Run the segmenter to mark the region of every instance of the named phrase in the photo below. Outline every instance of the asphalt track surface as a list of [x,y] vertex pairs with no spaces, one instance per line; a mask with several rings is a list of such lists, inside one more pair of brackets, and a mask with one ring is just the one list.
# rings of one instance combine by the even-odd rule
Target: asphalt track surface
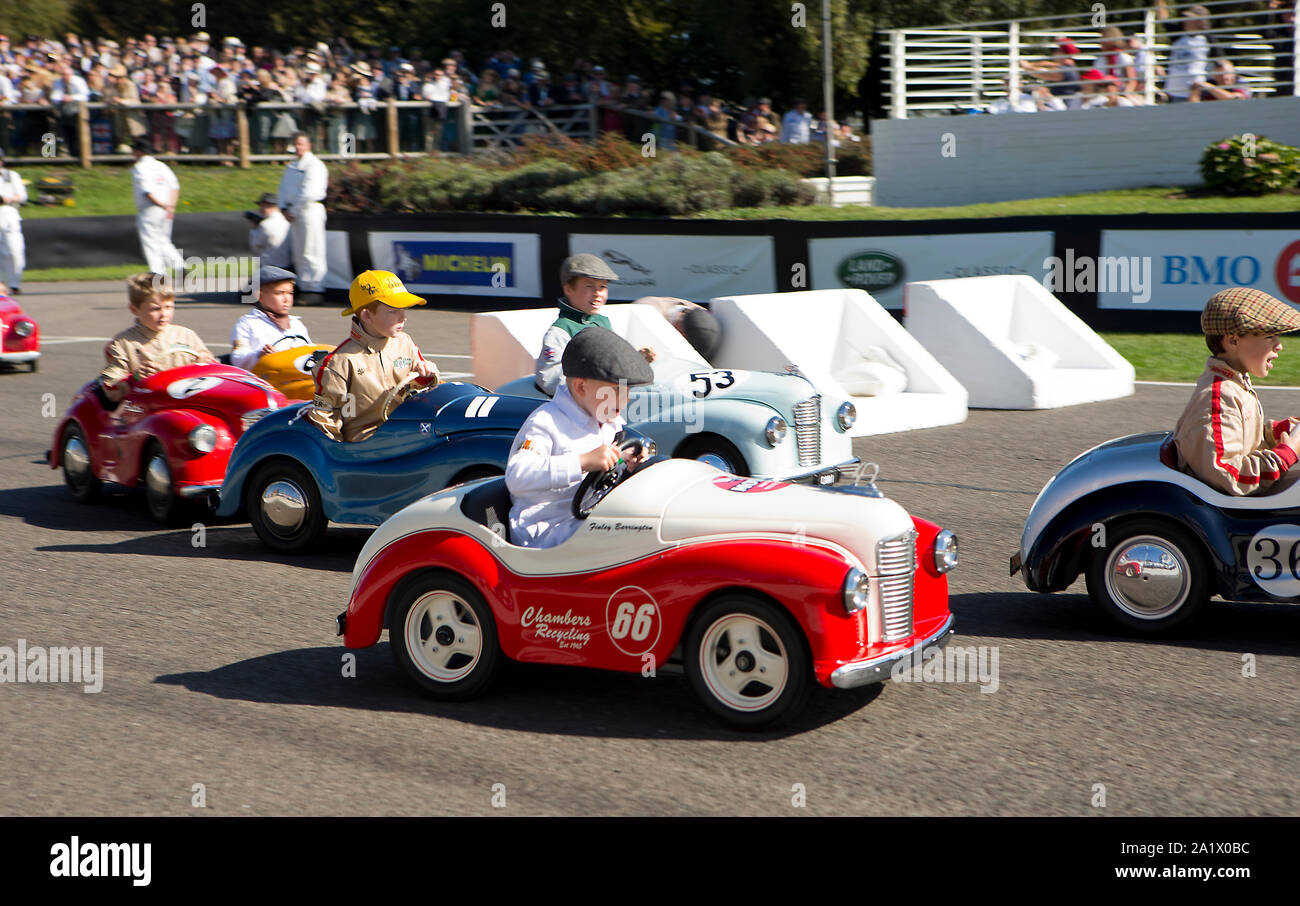
[[[959,645],[997,647],[999,670],[996,692],[974,683],[892,683],[851,691],[817,690],[803,716],[777,733],[745,734],[722,729],[698,706],[681,674],[654,677],[512,664],[485,699],[443,705],[421,697],[398,673],[385,642],[357,653],[357,677],[345,678],[332,618],[346,605],[351,567],[368,531],[334,527],[319,553],[294,559],[266,554],[247,524],[210,524],[204,549],[193,547],[191,529],[164,529],[151,521],[138,494],[77,506],[43,460],[55,422],[41,411],[50,393],[59,412],[101,365],[103,341],[130,323],[121,284],[31,284],[21,300],[46,337],[39,373],[0,372],[0,644],[103,646],[105,679],[98,695],[69,684],[0,684],[0,815],[192,815],[199,783],[210,815],[1296,815],[1300,804],[1294,778],[1299,747],[1300,607],[1214,603],[1206,620],[1178,636],[1154,642],[1118,635],[1093,611],[1081,584],[1053,597],[1030,594],[1006,570],[1027,511],[1040,486],[1074,454],[1113,436],[1173,426],[1189,388],[1143,385],[1131,399],[1043,412],[973,411],[962,425],[861,439],[854,450],[881,465],[880,487],[914,513],[941,523],[960,536],[962,561],[950,580]],[[407,329],[447,373],[469,371],[467,313],[415,309]],[[236,302],[181,302],[177,317],[220,352],[241,309]],[[299,309],[318,341],[343,339],[346,325],[334,309]],[[1300,391],[1264,391],[1269,416],[1300,413]],[[1256,655],[1257,676],[1242,676],[1244,654]]]

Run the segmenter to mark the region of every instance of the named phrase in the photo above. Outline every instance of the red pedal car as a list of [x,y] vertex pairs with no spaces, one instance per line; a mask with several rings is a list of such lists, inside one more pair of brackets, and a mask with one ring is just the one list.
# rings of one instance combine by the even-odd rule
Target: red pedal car
[[195,364],[167,370],[141,380],[131,379],[128,394],[114,407],[96,379],[81,388],[56,428],[48,462],[53,469],[62,467],[66,484],[77,501],[93,500],[106,480],[132,488],[143,485],[150,513],[160,522],[172,522],[184,500],[217,495],[222,485],[231,451],[242,433],[262,416],[287,404],[286,398],[265,381],[241,369],[221,364]]
[[37,371],[40,356],[39,327],[31,317],[25,314],[16,301],[7,295],[0,294],[0,364],[18,365],[25,363],[31,372]]
[[386,626],[396,663],[415,684],[435,698],[462,699],[483,693],[503,659],[637,672],[680,655],[690,684],[706,708],[727,724],[745,729],[774,725],[796,714],[811,685],[846,688],[888,680],[894,664],[947,644],[952,628],[946,573],[957,564],[957,539],[939,526],[914,517],[870,486],[821,488],[735,476],[698,461],[658,457],[631,474],[621,471],[589,475],[575,496],[574,513],[586,522],[563,544],[542,550],[518,547],[505,538],[511,502],[503,477],[466,483],[424,498],[393,515],[371,536],[356,562],[348,610],[338,616],[338,629],[350,649],[375,645]]

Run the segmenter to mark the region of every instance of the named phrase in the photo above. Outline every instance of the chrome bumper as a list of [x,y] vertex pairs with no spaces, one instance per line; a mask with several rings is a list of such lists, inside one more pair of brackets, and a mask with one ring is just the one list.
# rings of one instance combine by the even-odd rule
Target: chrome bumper
[[26,351],[24,352],[0,353],[0,363],[13,364],[28,363],[39,359],[42,354],[38,351]]
[[183,498],[190,498],[208,495],[219,496],[221,485],[188,485],[182,486],[177,489],[177,495]]
[[841,463],[830,465],[824,465],[815,469],[784,476],[774,477],[773,480],[779,480],[797,483],[809,481],[820,484],[824,482],[818,481],[819,476],[834,472],[834,478],[825,484],[832,484],[851,467],[856,466],[860,461],[856,456]]
[[895,663],[916,656],[923,659],[927,651],[939,649],[947,645],[953,633],[954,618],[951,614],[939,629],[916,644],[908,648],[869,660],[846,664],[836,669],[831,675],[832,684],[838,688],[851,688],[883,681],[889,679]]

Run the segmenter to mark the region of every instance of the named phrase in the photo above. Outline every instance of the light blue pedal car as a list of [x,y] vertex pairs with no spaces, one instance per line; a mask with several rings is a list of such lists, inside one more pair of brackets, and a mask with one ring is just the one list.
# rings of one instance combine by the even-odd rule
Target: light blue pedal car
[[[697,362],[661,354],[653,364],[655,382],[631,388],[625,418],[630,427],[656,441],[660,452],[676,457],[698,459],[737,475],[832,484],[845,469],[856,464],[847,432],[857,417],[852,402],[822,397],[805,377],[796,373],[763,372],[712,368]],[[530,375],[499,386],[496,392],[504,396],[546,399]]]

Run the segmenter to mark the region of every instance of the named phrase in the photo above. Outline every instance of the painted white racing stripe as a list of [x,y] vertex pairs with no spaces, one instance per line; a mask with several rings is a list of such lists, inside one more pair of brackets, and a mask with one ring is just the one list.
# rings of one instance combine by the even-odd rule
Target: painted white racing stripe
[[470,418],[477,417],[478,411],[487,397],[480,396],[476,396],[467,407],[465,414],[465,418]]
[[487,399],[478,412],[478,417],[486,417],[490,412],[499,398],[498,396],[492,396]]

